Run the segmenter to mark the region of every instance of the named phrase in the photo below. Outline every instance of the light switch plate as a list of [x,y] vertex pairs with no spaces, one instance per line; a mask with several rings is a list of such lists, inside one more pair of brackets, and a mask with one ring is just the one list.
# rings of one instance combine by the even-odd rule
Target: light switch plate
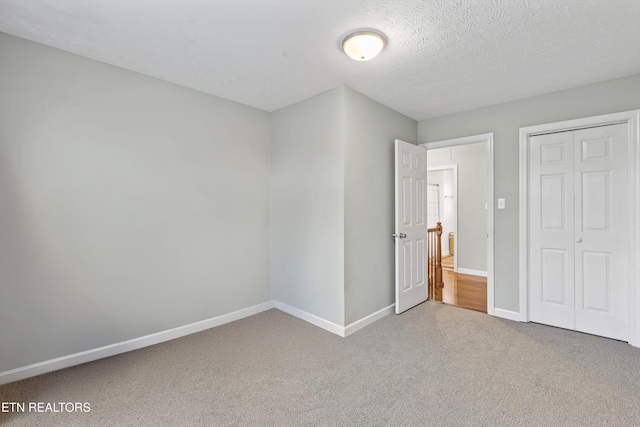
[[505,199],[498,199],[498,209],[505,209]]

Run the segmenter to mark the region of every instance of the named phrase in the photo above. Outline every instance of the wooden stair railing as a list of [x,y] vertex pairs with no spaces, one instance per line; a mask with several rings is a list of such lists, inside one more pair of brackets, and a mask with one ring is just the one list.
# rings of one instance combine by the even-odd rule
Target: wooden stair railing
[[429,299],[436,301],[442,301],[442,290],[444,286],[442,279],[442,265],[441,261],[442,257],[441,242],[442,230],[442,226],[440,222],[438,222],[435,228],[431,228],[427,230],[428,238],[428,277]]

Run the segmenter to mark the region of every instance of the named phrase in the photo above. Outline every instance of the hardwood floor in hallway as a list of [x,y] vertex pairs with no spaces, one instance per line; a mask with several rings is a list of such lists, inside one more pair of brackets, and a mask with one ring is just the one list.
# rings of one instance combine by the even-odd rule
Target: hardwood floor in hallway
[[[441,296],[443,303],[482,312],[487,312],[487,281],[486,277],[455,273],[452,268],[443,268],[442,275],[442,279],[444,286]],[[443,266],[446,265],[443,258]],[[451,267],[453,263],[451,259]]]

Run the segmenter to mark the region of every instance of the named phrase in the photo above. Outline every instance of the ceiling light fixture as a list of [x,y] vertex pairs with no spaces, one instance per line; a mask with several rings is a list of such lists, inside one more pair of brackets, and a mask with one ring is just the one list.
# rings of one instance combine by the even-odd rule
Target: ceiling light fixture
[[350,34],[343,39],[342,45],[342,49],[347,56],[357,61],[366,61],[371,59],[378,55],[383,48],[386,42],[385,38],[382,34],[375,31],[368,30],[366,31],[357,31]]

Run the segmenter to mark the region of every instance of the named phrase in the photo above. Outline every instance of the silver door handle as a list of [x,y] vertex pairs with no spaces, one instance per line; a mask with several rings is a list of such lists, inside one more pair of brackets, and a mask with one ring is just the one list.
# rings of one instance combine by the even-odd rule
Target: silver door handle
[[407,237],[406,234],[402,233],[398,234],[394,233],[393,232],[392,237],[397,238],[398,238],[398,237],[402,239],[402,238],[406,238]]
[[576,238],[575,241],[576,243],[580,243],[582,242],[582,238]]

